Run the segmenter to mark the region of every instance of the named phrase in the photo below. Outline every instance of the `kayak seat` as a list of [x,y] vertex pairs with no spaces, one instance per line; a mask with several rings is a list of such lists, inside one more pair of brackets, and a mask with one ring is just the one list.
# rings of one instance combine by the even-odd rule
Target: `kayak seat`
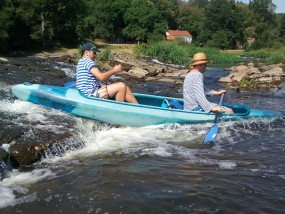
[[178,100],[172,99],[173,100],[164,99],[161,106],[162,108],[166,108],[177,109],[183,110],[183,106]]

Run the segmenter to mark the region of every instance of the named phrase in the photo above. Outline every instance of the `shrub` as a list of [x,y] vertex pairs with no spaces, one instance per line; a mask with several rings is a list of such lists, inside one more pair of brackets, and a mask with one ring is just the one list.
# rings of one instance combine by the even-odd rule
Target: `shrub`
[[272,53],[269,58],[269,61],[273,63],[285,63],[285,47],[282,48]]
[[184,41],[176,40],[171,42],[167,41],[163,41],[155,43],[145,44],[141,45],[137,45],[134,52],[136,53],[137,57],[145,56],[154,57],[164,61],[168,63],[172,63],[187,66],[191,63],[191,59],[194,54],[199,52],[203,52],[207,55],[208,59],[214,63],[231,63],[240,62],[240,56],[234,54],[222,52],[217,49],[211,48],[204,48],[198,47]]

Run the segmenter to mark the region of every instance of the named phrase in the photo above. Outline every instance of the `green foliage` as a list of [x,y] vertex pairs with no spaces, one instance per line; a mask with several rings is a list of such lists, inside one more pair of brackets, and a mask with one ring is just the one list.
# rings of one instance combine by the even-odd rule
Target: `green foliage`
[[253,57],[261,59],[266,59],[268,62],[273,63],[285,63],[285,47],[283,47],[279,49],[264,49],[253,51],[249,51],[244,54],[246,56]]
[[141,41],[145,42],[149,40],[155,41],[160,40],[164,37],[167,24],[162,18],[161,14],[160,14],[155,6],[152,2],[143,0],[133,0],[130,6],[126,11],[124,15],[124,20],[127,26],[123,30],[124,35],[128,37],[137,41]]
[[[176,0],[59,0],[0,0],[0,21],[1,25],[0,32],[0,51],[19,49],[45,48],[65,44],[75,44],[86,39],[94,40],[94,37],[114,42],[119,41],[126,41],[153,42],[163,40],[166,29],[173,29],[188,30],[193,36],[193,44],[202,47],[211,47],[221,49],[236,49],[237,42],[241,44],[248,49],[277,48],[285,44],[285,14],[274,14],[276,7],[271,0],[251,0],[248,5],[235,0],[192,0],[188,1]],[[178,61],[182,62],[185,54],[184,50],[176,49],[176,53],[181,53],[181,59],[176,59],[176,56],[171,56],[171,61]],[[248,38],[254,38],[255,42],[247,45]]]
[[274,12],[276,8],[276,5],[272,4],[272,0],[253,0],[249,2],[249,8],[253,13],[252,21],[250,26],[253,30],[253,32],[252,36],[256,39],[254,43],[252,48],[257,49],[263,48],[266,47],[272,47],[273,43],[273,42],[278,40],[278,32],[276,15]]
[[236,55],[228,53],[225,53],[213,48],[201,48],[189,43],[182,41],[172,41],[174,42],[161,41],[163,42],[151,43],[147,45],[143,44],[144,45],[136,45],[135,50],[136,55],[140,57],[144,55],[145,56],[155,57],[168,63],[172,63],[187,66],[191,63],[191,59],[194,54],[198,52],[204,52],[207,56],[210,61],[217,64],[222,63],[227,63],[240,62],[240,57]]
[[271,51],[264,49],[260,49],[262,50],[257,50],[249,51],[244,54],[245,56],[258,58],[263,59],[269,58],[271,56],[272,52],[272,49]]
[[244,80],[242,80],[237,83],[239,87],[250,88],[256,88],[256,83],[253,81],[242,79]]
[[107,61],[112,59],[113,57],[111,53],[112,49],[109,47],[105,48],[105,49],[98,53],[98,60],[103,61]]
[[243,29],[244,29],[244,17],[241,10],[236,6],[235,1],[231,0],[211,0],[205,9],[205,15],[203,23],[203,29],[198,36],[198,41],[205,46],[214,47],[223,49],[228,48],[235,48],[237,40],[243,41],[244,39]]
[[0,30],[0,51],[3,50],[7,49],[8,45],[9,35],[9,29],[14,23],[13,15],[14,11],[14,8],[12,4],[11,0],[1,0],[0,5],[0,21],[1,25]]
[[285,47],[282,48],[276,51],[272,52],[269,58],[269,61],[273,63],[285,63]]

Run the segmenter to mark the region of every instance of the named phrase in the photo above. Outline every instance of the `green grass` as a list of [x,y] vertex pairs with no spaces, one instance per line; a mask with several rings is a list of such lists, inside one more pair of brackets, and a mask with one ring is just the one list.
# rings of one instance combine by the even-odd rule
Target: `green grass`
[[264,59],[269,63],[285,63],[285,47],[283,47],[279,49],[262,49],[253,51],[249,51],[244,54],[245,56],[254,57],[260,59]]
[[285,63],[285,47],[281,48],[271,54],[269,58],[269,61],[273,63]]
[[154,57],[168,63],[172,63],[187,66],[191,63],[192,56],[196,53],[200,52],[204,52],[207,56],[209,61],[216,64],[227,63],[236,63],[241,61],[240,56],[236,54],[229,53],[223,52],[217,49],[211,48],[204,48],[198,47],[186,42],[177,40],[178,41],[163,41],[155,43],[146,44],[138,45],[135,48],[134,52],[137,57],[145,56]]

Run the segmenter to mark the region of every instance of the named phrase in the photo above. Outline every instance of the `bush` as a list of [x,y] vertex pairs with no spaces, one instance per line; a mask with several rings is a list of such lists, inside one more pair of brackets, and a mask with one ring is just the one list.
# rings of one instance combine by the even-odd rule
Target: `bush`
[[282,48],[272,53],[269,58],[269,61],[273,63],[285,63],[285,47]]
[[262,50],[249,51],[244,54],[245,56],[259,58],[263,59],[268,58],[271,56],[272,53],[273,52],[265,49],[260,49]]
[[112,49],[109,47],[105,48],[102,52],[99,52],[98,56],[98,60],[107,61],[112,59],[113,57],[111,53]]
[[191,63],[191,59],[195,53],[203,52],[207,55],[208,59],[214,63],[233,63],[240,62],[240,56],[234,54],[222,52],[217,49],[211,48],[204,48],[198,47],[184,41],[178,40],[168,42],[170,41],[163,41],[155,43],[145,44],[136,46],[134,51],[138,58],[139,57],[146,56],[153,57],[157,58],[164,61],[164,62],[177,64],[187,66]]
[[255,57],[256,58],[265,59],[270,63],[285,63],[285,47],[278,49],[264,49],[253,51],[249,51],[245,53],[245,56]]

